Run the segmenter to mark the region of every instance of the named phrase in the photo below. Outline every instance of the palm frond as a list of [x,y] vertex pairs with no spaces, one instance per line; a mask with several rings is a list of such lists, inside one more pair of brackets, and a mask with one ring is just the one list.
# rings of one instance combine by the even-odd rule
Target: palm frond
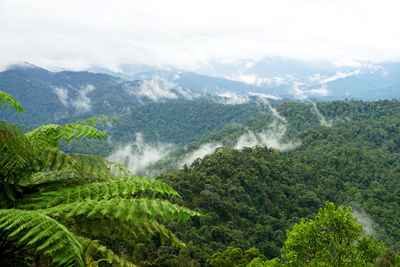
[[0,107],[4,106],[6,109],[9,105],[11,109],[12,108],[13,108],[18,112],[22,112],[24,111],[21,104],[18,103],[15,99],[15,98],[10,95],[5,93],[6,92],[0,91]]
[[80,266],[84,265],[82,258],[82,247],[71,232],[64,226],[53,219],[37,211],[29,211],[14,209],[2,209],[0,212],[0,230],[7,234],[7,238],[13,241],[18,245],[22,245],[29,249],[41,254],[51,256],[54,264],[74,264]]

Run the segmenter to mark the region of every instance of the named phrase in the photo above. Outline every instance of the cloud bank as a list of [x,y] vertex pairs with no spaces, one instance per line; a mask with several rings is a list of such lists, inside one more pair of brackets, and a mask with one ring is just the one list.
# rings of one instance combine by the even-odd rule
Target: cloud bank
[[120,64],[129,63],[156,65],[173,65],[188,69],[192,69],[211,60],[230,61],[247,58],[256,60],[266,56],[280,56],[308,60],[323,60],[352,63],[354,59],[369,61],[400,60],[400,18],[398,14],[400,3],[394,0],[386,0],[322,1],[318,0],[296,1],[285,0],[273,1],[251,0],[247,2],[222,0],[186,1],[173,0],[169,1],[134,1],[122,0],[110,1],[78,0],[62,1],[40,0],[35,1],[23,0],[2,0],[0,4],[0,34],[2,38],[0,50],[8,52],[0,54],[0,64],[3,65],[19,61],[27,61],[47,68],[60,67],[82,70],[93,64],[97,64],[117,71]]

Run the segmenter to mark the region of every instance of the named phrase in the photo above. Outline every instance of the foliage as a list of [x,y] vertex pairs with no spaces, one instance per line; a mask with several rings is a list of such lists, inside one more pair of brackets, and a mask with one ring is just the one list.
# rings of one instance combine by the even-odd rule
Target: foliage
[[[300,119],[299,123],[287,126],[303,143],[295,150],[283,153],[260,147],[237,150],[225,148],[194,162],[193,165],[176,172],[165,173],[159,177],[173,186],[185,199],[185,205],[193,209],[198,209],[205,215],[200,219],[190,220],[189,224],[181,226],[172,225],[178,235],[187,242],[192,239],[194,245],[190,257],[202,264],[217,251],[222,252],[231,246],[246,250],[253,246],[257,248],[269,259],[279,256],[280,250],[286,237],[286,230],[300,222],[300,218],[311,218],[326,201],[353,206],[354,210],[370,225],[363,230],[376,234],[394,254],[387,254],[387,262],[394,262],[398,247],[397,243],[400,238],[400,229],[397,224],[400,213],[400,185],[399,181],[400,165],[397,159],[400,157],[400,121],[397,115],[400,110],[400,101],[379,101],[373,102],[351,101],[337,101],[317,104],[320,112],[335,122],[332,128],[319,125],[318,118],[312,111],[312,105],[297,103],[282,103],[277,109],[286,115],[289,125]],[[260,129],[261,122],[253,122],[254,130]],[[215,139],[210,139],[203,142],[209,142]]]
[[[269,259],[268,264],[280,264],[276,258],[281,255],[280,249],[284,243],[288,229],[311,218],[327,200],[350,207],[371,225],[363,231],[374,232],[376,237],[384,241],[388,249],[375,263],[379,266],[394,265],[399,250],[400,230],[398,219],[400,215],[400,164],[398,160],[400,156],[400,102],[396,100],[370,101],[346,100],[316,103],[321,114],[334,123],[331,128],[323,126],[310,103],[285,102],[273,105],[287,121],[288,134],[285,138],[301,141],[302,145],[295,150],[282,153],[278,151],[262,147],[244,148],[240,150],[224,148],[179,170],[162,174],[159,178],[176,189],[183,198],[173,197],[173,202],[201,212],[204,216],[191,218],[187,224],[167,223],[166,229],[174,232],[178,238],[188,245],[184,248],[173,247],[169,241],[161,247],[161,236],[154,236],[151,244],[147,243],[146,257],[134,263],[141,265],[176,266],[205,265],[215,252],[222,253],[230,247],[239,248],[244,251],[254,247]],[[113,141],[131,141],[133,131],[143,131],[146,140],[154,141],[190,143],[175,152],[178,159],[182,153],[191,151],[206,143],[219,143],[232,146],[237,138],[248,130],[259,132],[269,126],[273,120],[267,107],[254,108],[250,105],[225,106],[216,104],[177,102],[157,103],[133,108],[121,116],[121,120],[113,123],[112,131]],[[58,200],[63,195],[53,195],[51,188],[63,187],[63,183],[57,184],[54,180],[47,186],[45,182],[57,172],[57,177],[70,177],[77,187],[76,193],[68,193],[70,201],[83,201],[77,196],[98,190],[98,184],[108,183],[106,174],[79,175],[88,172],[87,168],[83,171],[77,166],[92,166],[88,164],[72,165],[62,173],[49,160],[50,171],[38,172],[35,166],[26,179],[26,185],[42,181],[43,185],[33,186],[34,192],[18,204],[25,207],[43,201],[43,205],[50,205],[43,193],[51,192],[51,202],[69,205]],[[137,247],[136,241],[131,241],[122,223],[102,218],[77,216],[75,226],[70,224],[69,229],[80,236],[88,236],[115,251],[123,250],[129,256],[142,250]],[[87,139],[80,142],[71,138],[71,145],[61,139],[63,149],[70,158],[79,151],[107,154],[112,148],[94,140]],[[10,147],[15,140],[14,153],[19,144],[26,141],[25,135],[9,124],[0,124],[1,129],[14,134],[7,135]],[[13,170],[30,170],[32,163],[24,166],[23,162],[33,162],[26,152],[14,155],[22,158]],[[20,188],[14,186],[5,186],[3,192],[5,196],[17,196],[22,189],[24,195],[26,190],[20,183]],[[58,149],[47,149],[45,153],[56,155]],[[63,206],[64,214],[72,211],[72,206]],[[104,222],[111,226],[106,229],[99,227]],[[136,240],[141,244],[146,241],[137,235]],[[86,188],[81,180],[92,181]],[[152,196],[152,192],[145,192],[139,196]],[[91,180],[98,176],[105,181]],[[110,185],[110,193],[116,185]],[[92,199],[98,201],[95,192]],[[58,157],[62,158],[63,154],[58,152]],[[65,121],[74,118],[69,116]]]
[[358,266],[373,263],[381,254],[385,249],[383,243],[376,240],[373,234],[369,237],[362,235],[362,226],[357,223],[357,219],[351,217],[351,207],[345,209],[340,205],[336,211],[333,203],[327,202],[324,209],[320,209],[315,219],[309,221],[301,220],[300,224],[295,224],[292,230],[288,232],[288,236],[282,249],[282,257],[287,260],[290,264],[318,266]]
[[240,248],[228,247],[223,253],[219,252],[212,255],[211,259],[208,260],[207,263],[208,266],[220,267],[247,266],[252,260],[256,258],[262,260],[266,260],[265,256],[261,254],[259,250],[253,247],[247,250],[243,253],[243,252]]
[[[63,125],[45,125],[25,134],[6,122],[1,120],[0,173],[0,185],[3,193],[0,199],[0,231],[2,238],[0,242],[1,259],[3,264],[11,258],[20,261],[24,256],[33,261],[34,265],[43,264],[81,266],[88,264],[96,264],[103,261],[120,265],[133,266],[131,260],[118,255],[122,249],[114,250],[106,247],[113,239],[109,235],[105,240],[98,228],[123,232],[131,239],[149,238],[156,233],[164,243],[168,241],[177,246],[185,246],[169,229],[165,228],[161,222],[178,221],[185,221],[198,213],[172,203],[168,199],[180,198],[179,194],[165,183],[152,179],[134,176],[120,164],[92,156],[79,154],[67,154],[58,149],[58,142],[62,139],[68,142],[72,139],[91,138],[103,139],[107,135],[91,126],[108,119],[99,118]],[[2,98],[11,99],[7,94],[0,94]],[[18,111],[18,104],[11,102]],[[118,224],[118,229],[109,228]],[[97,235],[99,240],[93,240]]]
[[10,108],[14,108],[17,111],[23,111],[23,109],[21,105],[16,101],[14,97],[1,91],[0,92],[0,107],[4,106],[6,109],[10,104]]

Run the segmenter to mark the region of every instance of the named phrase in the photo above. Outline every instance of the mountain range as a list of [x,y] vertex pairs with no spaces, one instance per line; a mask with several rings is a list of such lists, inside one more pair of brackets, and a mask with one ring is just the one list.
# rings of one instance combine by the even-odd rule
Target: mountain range
[[269,57],[258,61],[250,60],[228,63],[211,62],[204,66],[197,67],[190,71],[181,70],[171,67],[158,68],[140,65],[122,65],[119,73],[99,67],[92,67],[90,71],[108,74],[130,80],[150,80],[156,78],[161,78],[171,81],[181,88],[188,89],[198,92],[223,95],[238,94],[245,95],[252,92],[265,94],[274,98],[285,98],[302,101],[317,100],[331,100],[350,99],[371,100],[400,98],[400,64],[396,62],[384,62],[378,63],[355,61],[347,61],[310,63],[297,60],[277,57]]

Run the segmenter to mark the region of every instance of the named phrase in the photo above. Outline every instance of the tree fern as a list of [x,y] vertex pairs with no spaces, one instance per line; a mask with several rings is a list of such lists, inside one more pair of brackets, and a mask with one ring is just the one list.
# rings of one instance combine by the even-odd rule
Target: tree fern
[[[58,177],[62,174],[62,178],[68,178],[75,177],[83,179],[108,180],[132,174],[129,171],[119,163],[112,162],[95,156],[80,154],[67,154],[60,150],[48,147],[43,149],[39,157],[41,165],[41,170],[58,171],[60,175],[56,175],[53,177]],[[47,175],[48,179],[52,177]]]
[[81,201],[86,199],[97,200],[106,200],[114,198],[123,198],[136,197],[143,193],[149,192],[152,194],[146,194],[154,197],[158,196],[177,197],[181,196],[172,188],[166,184],[153,178],[142,177],[138,176],[131,176],[104,182],[98,182],[60,189],[56,191],[44,192],[24,199],[24,208],[32,207],[39,208],[46,208],[62,204],[72,203],[77,201]]
[[129,261],[117,256],[114,252],[103,245],[97,240],[92,240],[88,238],[80,236],[77,236],[77,238],[83,247],[83,255],[86,264],[93,262],[100,263],[98,262],[105,261],[111,264],[115,264],[122,267],[132,267],[137,266]]
[[22,107],[15,99],[15,98],[10,95],[5,93],[2,91],[0,91],[0,107],[5,107],[6,109],[9,105],[11,107],[9,108],[14,108],[15,110],[20,112],[24,111]]
[[86,199],[65,204],[61,204],[50,208],[39,210],[44,214],[57,217],[58,216],[66,216],[70,217],[82,215],[89,217],[99,218],[102,217],[124,220],[133,222],[137,221],[144,222],[161,218],[166,222],[171,220],[182,221],[186,221],[192,216],[200,214],[187,208],[172,203],[167,200],[153,199],[128,199],[115,198],[107,200],[96,200]]
[[[111,239],[129,240],[133,238],[137,240],[143,240],[145,239],[150,240],[155,233],[158,233],[163,244],[167,241],[171,242],[171,244],[177,247],[183,247],[186,245],[177,238],[173,232],[172,232],[162,224],[157,221],[148,221],[144,224],[141,222],[130,222],[117,219],[89,218],[82,216],[80,217],[75,217],[73,228],[78,235],[87,235],[93,237],[104,238],[105,236]],[[103,227],[106,223],[107,227]]]
[[[77,154],[66,154],[58,149],[58,141],[62,139],[68,142],[74,138],[78,140],[88,138],[105,139],[107,135],[93,127],[116,118],[97,118],[64,125],[45,125],[25,134],[12,125],[0,120],[0,190],[0,233],[17,247],[23,247],[22,251],[28,251],[45,256],[42,260],[46,265],[50,264],[48,258],[53,265],[68,265],[81,266],[85,264],[82,257],[83,250],[73,233],[78,233],[86,251],[96,250],[106,260],[120,265],[133,266],[129,262],[122,259],[99,242],[83,236],[86,234],[93,237],[94,229],[103,227],[102,238],[111,239],[114,235],[104,236],[105,230],[120,233],[129,238],[149,237],[158,232],[162,241],[169,240],[178,247],[184,245],[172,232],[162,225],[162,221],[185,221],[198,213],[170,202],[166,199],[180,197],[176,191],[164,183],[153,179],[133,176],[122,164],[112,162],[93,156]],[[18,111],[23,111],[22,106],[11,96],[0,91],[0,107],[11,107]],[[118,229],[107,229],[110,225],[118,225]],[[0,252],[4,251],[4,244],[0,243]]]
[[0,229],[8,234],[8,238],[16,243],[41,254],[51,256],[53,264],[62,264],[83,266],[82,253],[82,247],[71,232],[64,226],[53,219],[37,211],[29,211],[13,209],[0,210]]
[[45,147],[58,148],[58,140],[63,139],[69,143],[73,137],[78,140],[83,139],[91,138],[94,139],[105,139],[107,135],[101,131],[91,126],[84,124],[76,123],[72,123],[74,124],[58,125],[54,124],[46,125],[40,127],[32,131],[27,133],[26,135],[34,145],[35,149],[38,150],[45,148]]
[[19,130],[14,126],[3,121],[0,121],[0,176],[6,174],[7,174],[7,177],[2,177],[10,183],[14,183],[18,182],[23,174],[27,173],[29,169],[35,168],[37,162],[29,141],[20,130]]

